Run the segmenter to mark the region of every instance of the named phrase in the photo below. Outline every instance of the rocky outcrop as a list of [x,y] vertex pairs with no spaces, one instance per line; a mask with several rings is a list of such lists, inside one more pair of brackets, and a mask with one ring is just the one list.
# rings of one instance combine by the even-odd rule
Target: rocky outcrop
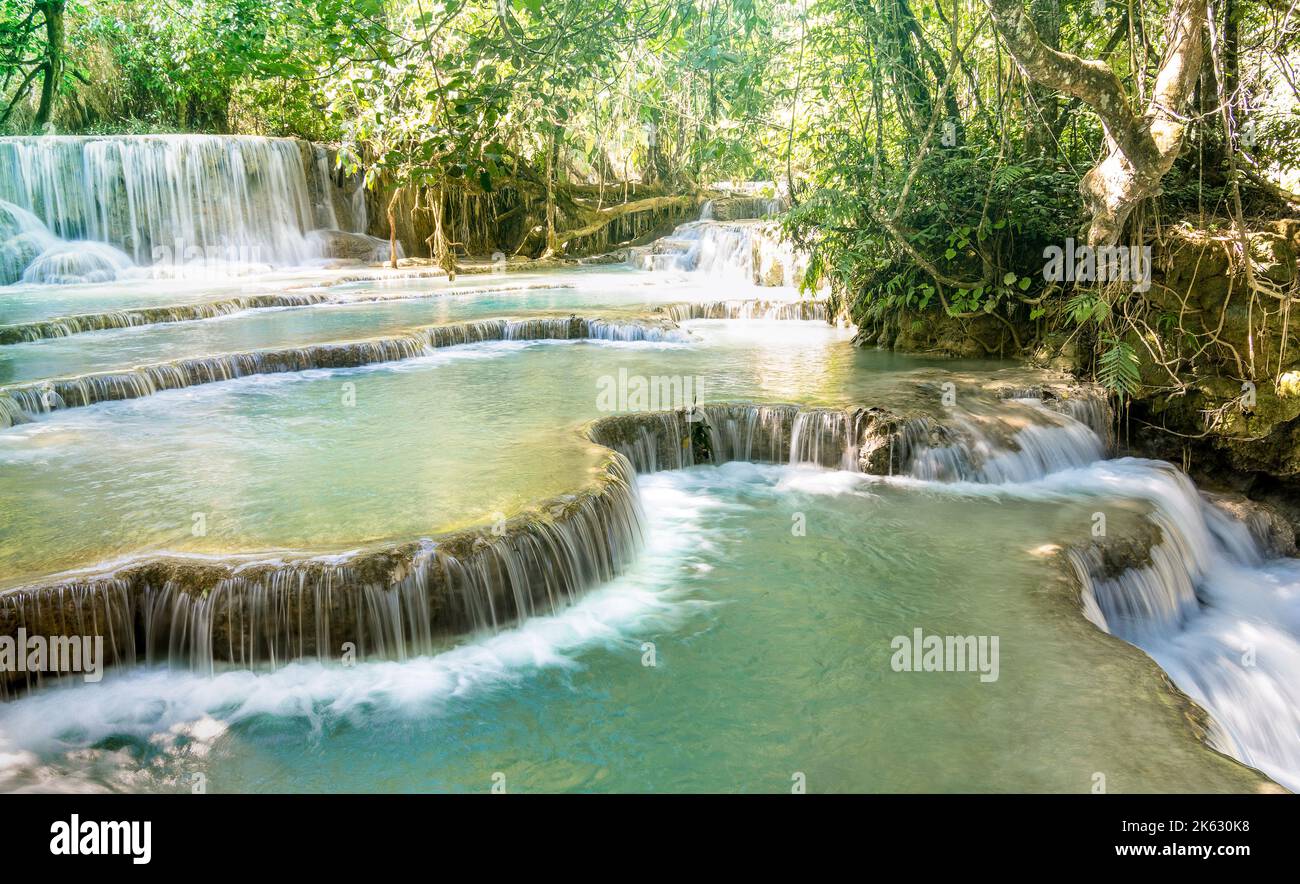
[[[364,233],[350,233],[345,231],[323,229],[313,231],[307,235],[309,239],[316,244],[322,257],[328,259],[356,262],[369,264],[382,262],[389,257],[390,244],[386,241]],[[404,249],[399,249],[399,258],[404,256]]]
[[1131,444],[1136,452],[1181,463],[1205,487],[1232,491],[1275,504],[1296,532],[1300,529],[1300,341],[1284,308],[1300,286],[1300,219],[1284,219],[1249,232],[1251,274],[1247,275],[1239,239],[1233,234],[1174,228],[1155,254],[1153,284],[1144,297],[1160,317],[1145,341],[1133,340],[1135,347],[1167,353],[1166,367],[1144,359],[1143,380],[1147,387],[1132,405]]
[[[1142,318],[1144,334],[1130,334],[1127,343],[1141,356],[1143,388],[1131,403],[1122,423],[1121,439],[1127,451],[1180,464],[1204,486],[1268,502],[1300,533],[1300,329],[1293,328],[1286,305],[1300,294],[1300,219],[1290,218],[1261,224],[1249,232],[1250,275],[1239,237],[1231,231],[1198,230],[1186,225],[1166,227],[1152,249],[1150,288],[1133,292],[1137,302],[1129,311]],[[859,345],[964,358],[1003,357],[1086,376],[1092,369],[1092,344],[1079,338],[1084,331],[1061,319],[1061,331],[1043,335],[1033,322],[997,314],[953,317],[933,303],[927,310],[897,310],[857,317]]]

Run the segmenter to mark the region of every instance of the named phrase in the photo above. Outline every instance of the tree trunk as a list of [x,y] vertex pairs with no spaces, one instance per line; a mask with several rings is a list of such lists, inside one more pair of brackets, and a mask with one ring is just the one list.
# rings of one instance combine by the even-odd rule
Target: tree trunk
[[[1060,111],[1058,94],[1054,90],[1032,82],[1028,93],[1032,106],[1027,109],[1027,148],[1031,155],[1054,157],[1058,154],[1056,138],[1056,122]],[[1060,0],[1031,0],[1030,14],[1040,37],[1046,46],[1054,50],[1060,50],[1060,26],[1062,13]]]
[[1235,0],[1223,0],[1223,51],[1222,56],[1223,84],[1234,135],[1239,132],[1246,123],[1247,106],[1244,96],[1240,94],[1240,40],[1239,29],[1240,9]]
[[1200,75],[1206,20],[1207,0],[1171,0],[1165,28],[1166,47],[1149,103],[1141,116],[1135,114],[1120,80],[1104,62],[1084,59],[1049,48],[1043,41],[1018,0],[987,0],[996,27],[1014,58],[1031,80],[1086,102],[1100,118],[1105,131],[1107,156],[1084,176],[1079,189],[1091,218],[1087,239],[1092,246],[1117,243],[1131,212],[1142,200],[1160,193],[1160,182],[1179,154],[1186,125],[1182,114]]
[[45,59],[42,64],[42,86],[40,100],[34,123],[38,131],[44,128],[51,119],[59,85],[62,81],[64,69],[64,18],[65,0],[38,0],[38,6],[41,10],[45,19],[46,39]]
[[390,261],[390,266],[393,270],[398,268],[397,249],[397,236],[395,214],[394,210],[401,191],[400,187],[395,187],[386,208],[386,214],[389,227]]
[[545,207],[546,241],[543,257],[552,257],[558,250],[558,243],[556,227],[556,210],[555,187],[556,169],[558,158],[559,133],[557,128],[552,133],[552,139],[546,155],[546,189],[545,193],[546,201]]

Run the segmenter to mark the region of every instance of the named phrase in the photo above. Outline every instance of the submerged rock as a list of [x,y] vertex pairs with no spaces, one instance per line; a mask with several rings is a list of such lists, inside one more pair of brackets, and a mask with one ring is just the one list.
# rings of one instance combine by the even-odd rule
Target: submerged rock
[[[388,241],[362,233],[355,233],[339,230],[322,229],[312,231],[306,236],[316,247],[323,258],[369,263],[380,263],[390,258],[390,245]],[[405,257],[401,243],[398,243],[398,259]]]

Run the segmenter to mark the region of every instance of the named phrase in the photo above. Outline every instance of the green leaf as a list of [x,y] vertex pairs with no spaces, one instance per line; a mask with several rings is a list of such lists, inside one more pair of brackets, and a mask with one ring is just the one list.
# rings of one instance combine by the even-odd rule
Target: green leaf
[[1108,335],[1104,341],[1106,348],[1101,354],[1098,361],[1098,380],[1103,387],[1123,401],[1129,399],[1138,392],[1141,386],[1139,358],[1135,350],[1126,342],[1113,335]]

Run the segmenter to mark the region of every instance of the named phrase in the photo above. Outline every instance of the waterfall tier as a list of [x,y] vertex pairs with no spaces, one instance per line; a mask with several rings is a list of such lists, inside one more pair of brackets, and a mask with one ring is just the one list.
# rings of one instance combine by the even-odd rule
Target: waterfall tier
[[631,265],[643,270],[690,273],[717,279],[739,281],[770,287],[797,286],[803,278],[807,263],[806,256],[798,253],[781,235],[775,223],[753,220],[728,222],[701,220],[680,224],[673,233],[646,246],[632,249],[628,260]]
[[[155,307],[130,308],[111,311],[63,316],[50,319],[0,326],[0,345],[29,342],[113,329],[135,328],[159,324],[195,321],[218,318],[253,310],[314,306],[321,304],[354,304],[422,300],[443,297],[451,292],[441,289],[337,295],[321,290],[314,284],[282,292],[239,296],[211,301]],[[453,294],[460,296],[541,289],[552,290],[573,288],[573,284],[525,283],[455,289]],[[394,278],[386,275],[349,275],[331,281],[334,286]],[[419,279],[444,276],[442,271],[404,272],[398,279]]]
[[[339,659],[351,646],[357,656],[396,659],[434,652],[445,637],[483,630],[495,631],[528,617],[553,613],[572,603],[581,592],[616,576],[632,561],[643,540],[643,520],[630,465],[612,452],[592,482],[578,492],[550,500],[491,529],[462,532],[340,556],[229,562],[164,557],[130,564],[104,575],[77,577],[0,594],[0,635],[33,634],[102,636],[108,665],[167,664],[210,671],[219,664],[272,667],[300,658]],[[40,679],[31,672],[0,677],[0,696],[35,685]]]
[[[303,656],[338,656],[342,642],[353,642],[359,654],[388,657],[425,653],[444,635],[503,627],[522,617],[559,609],[581,591],[617,574],[633,557],[643,531],[634,481],[635,473],[738,460],[818,464],[827,467],[883,473],[896,466],[883,454],[896,450],[910,419],[878,408],[832,409],[782,405],[716,404],[675,412],[642,412],[609,416],[587,426],[587,438],[609,450],[595,481],[579,491],[551,500],[496,527],[325,557],[239,558],[231,561],[165,556],[134,561],[100,574],[74,574],[0,592],[0,636],[28,633],[103,635],[111,663],[165,662],[208,669],[222,662],[245,666],[274,665]],[[620,339],[665,328],[576,319],[504,321],[437,327],[411,345],[463,343],[477,336],[588,334]],[[387,356],[386,344],[365,342]]]
[[1300,619],[1300,561],[1274,556],[1275,550],[1294,552],[1294,538],[1287,527],[1283,538],[1268,519],[1231,511],[1199,491],[1187,476],[1168,464],[1125,458],[1100,464],[1092,481],[1105,488],[1118,488],[1149,503],[1150,538],[1101,538],[1066,552],[1077,578],[1084,612],[1098,627],[1150,653],[1177,685],[1210,713],[1206,724],[1208,739],[1218,749],[1264,771],[1292,790],[1300,789]]
[[0,428],[26,422],[37,415],[68,408],[89,406],[97,403],[141,398],[165,391],[225,381],[255,375],[349,368],[416,358],[440,348],[491,341],[589,340],[675,342],[690,342],[691,336],[668,321],[628,321],[570,317],[566,318],[495,319],[419,328],[403,336],[321,344],[307,347],[245,352],[186,358],[124,370],[37,381],[0,388]]
[[246,272],[264,266],[295,266],[329,256],[312,230],[341,228],[360,237],[366,218],[336,206],[336,189],[324,149],[293,140],[251,136],[153,135],[145,136],[0,138],[0,283],[97,283],[120,278],[138,267],[172,275],[198,263],[213,274]]
[[835,321],[826,301],[818,300],[778,301],[762,299],[735,299],[725,301],[703,302],[691,302],[667,305],[661,309],[674,320],[680,322],[695,319],[767,320],[798,321]]
[[592,439],[623,454],[641,472],[683,468],[702,463],[718,464],[738,460],[763,463],[803,463],[874,474],[910,476],[918,479],[996,483],[1042,477],[1056,471],[1091,464],[1103,456],[1102,442],[1089,427],[1036,401],[1006,399],[975,403],[976,413],[954,410],[949,415],[901,414],[879,407],[842,409],[805,407],[796,405],[709,404],[673,411],[623,414],[597,420],[589,430]]

